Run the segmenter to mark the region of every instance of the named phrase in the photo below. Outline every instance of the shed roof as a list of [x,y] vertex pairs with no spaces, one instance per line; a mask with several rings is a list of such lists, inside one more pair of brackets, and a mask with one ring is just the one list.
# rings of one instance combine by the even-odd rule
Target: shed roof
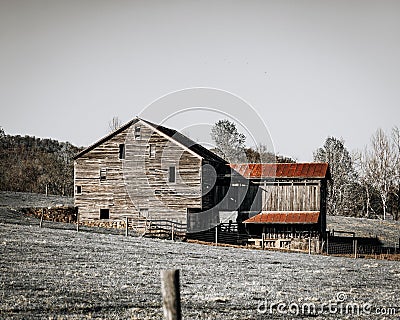
[[271,211],[267,212],[262,212],[244,221],[244,223],[259,224],[314,224],[318,223],[320,212],[316,211],[302,212],[296,211],[288,212]]
[[273,178],[302,178],[325,179],[325,178],[330,179],[329,163],[266,163],[262,164],[230,164],[231,169],[232,168],[243,176],[250,179]]

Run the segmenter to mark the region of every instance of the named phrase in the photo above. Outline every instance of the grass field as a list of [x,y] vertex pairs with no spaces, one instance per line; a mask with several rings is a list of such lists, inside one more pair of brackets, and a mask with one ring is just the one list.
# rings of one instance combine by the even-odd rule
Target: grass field
[[[311,319],[340,319],[351,318],[351,314],[345,312],[349,303],[362,307],[359,318],[366,319],[397,319],[400,314],[400,262],[357,259],[313,255],[206,246],[197,244],[130,237],[110,233],[77,232],[66,225],[47,222],[51,228],[39,228],[36,219],[24,216],[3,207],[0,211],[0,319],[79,319],[86,318],[119,319],[162,319],[159,272],[164,269],[177,268],[181,270],[182,311],[185,319],[276,319],[309,318],[306,308],[303,314],[301,308],[311,304],[316,307],[316,313]],[[279,302],[291,306],[296,314],[296,305],[301,309],[297,317],[292,313],[284,315],[275,308]],[[340,309],[329,309],[329,304],[343,307],[341,315]],[[274,313],[270,314],[269,309],[272,304]],[[391,315],[381,316],[383,310]]]

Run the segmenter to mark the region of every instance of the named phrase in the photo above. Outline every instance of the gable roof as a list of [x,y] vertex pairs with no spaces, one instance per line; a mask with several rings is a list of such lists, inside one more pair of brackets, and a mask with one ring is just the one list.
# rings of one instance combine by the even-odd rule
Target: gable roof
[[77,159],[98,146],[112,138],[123,131],[127,129],[134,124],[138,122],[142,122],[146,124],[165,136],[170,140],[188,149],[193,153],[202,158],[209,161],[218,162],[225,164],[228,164],[228,162],[194,141],[175,130],[159,125],[153,123],[149,121],[137,117],[124,125],[120,128],[104,137],[93,144],[76,155],[75,155],[74,159]]
[[83,150],[75,155],[73,159],[77,159],[90,151],[94,149],[103,143],[107,141],[128,128],[133,124],[139,121],[137,118],[130,121],[114,131],[97,141],[93,144]]
[[259,224],[314,224],[318,223],[320,213],[319,211],[301,212],[291,211],[293,212],[274,212],[268,211],[270,212],[262,212],[244,221],[244,223]]
[[329,163],[270,163],[262,164],[230,164],[230,167],[243,176],[249,179],[276,178],[300,178],[323,179],[330,179]]
[[157,130],[181,144],[206,160],[228,164],[228,162],[206,148],[194,141],[177,131],[160,125],[158,125],[143,119],[139,119],[148,124]]

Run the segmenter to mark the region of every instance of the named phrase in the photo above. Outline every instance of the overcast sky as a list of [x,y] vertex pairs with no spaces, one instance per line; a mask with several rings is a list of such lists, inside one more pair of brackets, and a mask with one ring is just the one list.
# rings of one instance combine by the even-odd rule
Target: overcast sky
[[[154,100],[170,92],[190,87],[211,87],[232,92],[252,105],[267,125],[277,152],[304,161],[312,161],[312,151],[321,146],[327,136],[342,137],[350,150],[363,148],[378,127],[388,131],[400,122],[400,1],[368,1],[334,0],[297,1],[142,1],[102,0],[84,1],[0,0],[0,125],[10,134],[26,134],[72,142],[77,145],[87,146],[107,133],[109,120],[117,115],[124,123],[137,115]],[[156,113],[145,116],[149,120],[158,119]]]

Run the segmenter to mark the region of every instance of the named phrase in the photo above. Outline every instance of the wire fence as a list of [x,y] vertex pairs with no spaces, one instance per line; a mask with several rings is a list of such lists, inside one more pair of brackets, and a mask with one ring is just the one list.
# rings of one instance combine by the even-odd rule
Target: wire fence
[[327,243],[326,253],[330,255],[351,255],[357,258],[366,256],[383,255],[395,255],[400,254],[400,250],[397,243],[392,246],[385,246],[380,243],[376,238],[370,238],[348,237],[346,240],[346,237],[329,237]]
[[[241,232],[240,231],[237,223],[222,223],[208,230],[194,233],[188,233],[186,224],[181,223],[168,220],[153,220],[128,218],[110,221],[115,227],[104,227],[87,224],[83,221],[78,225],[75,223],[71,223],[50,221],[31,216],[12,209],[0,208],[0,223],[8,223],[29,226],[34,226],[52,229],[73,230],[81,232],[118,235],[150,237],[177,240],[187,239],[200,241],[217,244],[246,245],[250,239],[256,236]],[[322,251],[329,255],[338,255],[349,256],[357,258],[384,255],[400,255],[399,243],[392,246],[385,246],[381,244],[377,238],[344,237],[334,236],[327,239]],[[100,223],[108,223],[104,221]]]

